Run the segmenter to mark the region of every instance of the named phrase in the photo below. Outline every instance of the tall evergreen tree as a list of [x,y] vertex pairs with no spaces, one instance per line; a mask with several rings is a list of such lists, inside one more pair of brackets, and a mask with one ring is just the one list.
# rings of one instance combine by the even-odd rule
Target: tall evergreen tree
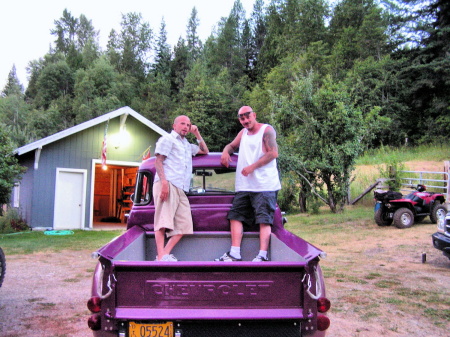
[[175,95],[178,95],[179,91],[184,87],[185,78],[192,64],[190,61],[191,56],[185,42],[183,38],[179,38],[177,44],[174,48],[174,55],[171,64],[171,88]]
[[411,105],[411,114],[403,118],[405,131],[412,142],[425,141],[432,141],[438,138],[449,138],[450,128],[450,76],[450,2],[442,0],[422,1],[405,0],[407,4],[414,5],[418,8],[414,15],[417,35],[422,38],[419,42],[407,55],[408,62],[402,73],[402,79],[410,84],[405,94],[404,100]]
[[150,63],[149,59],[152,48],[152,31],[148,23],[143,21],[142,13],[128,13],[122,15],[121,30],[119,34],[114,31],[111,31],[108,43],[108,48],[107,52],[110,58],[111,63],[116,66],[118,71],[122,73],[126,73],[134,77],[139,80],[143,81],[149,69]]
[[91,20],[87,19],[86,15],[81,14],[79,19],[79,23],[77,31],[77,46],[79,50],[82,50],[90,43],[98,46],[98,40],[99,32],[95,30]]
[[170,74],[171,50],[170,46],[167,42],[167,36],[166,25],[163,17],[161,24],[158,38],[157,39],[155,49],[155,58],[154,63],[152,66],[154,74],[162,77],[168,80]]
[[194,7],[192,11],[188,22],[186,34],[187,47],[189,58],[189,62],[192,63],[197,60],[201,53],[202,47],[202,43],[198,35],[198,29],[200,22],[196,8]]
[[279,64],[284,54],[280,48],[279,49],[284,28],[284,22],[281,13],[283,2],[283,0],[272,0],[267,8],[266,21],[266,33],[258,55],[257,73],[260,81],[262,81],[272,68]]
[[51,30],[51,34],[56,36],[55,44],[56,46],[56,50],[66,55],[69,51],[71,46],[76,44],[76,34],[78,29],[79,21],[77,18],[73,17],[71,13],[66,9],[64,9],[62,17],[58,20],[54,20],[55,28]]
[[245,11],[240,0],[236,0],[230,13],[227,18],[222,18],[220,22],[217,37],[214,42],[209,44],[207,53],[207,57],[211,70],[216,74],[220,72],[222,67],[227,68],[232,78],[232,81],[237,81],[245,74],[246,60],[243,51],[243,43],[242,36],[245,20]]
[[371,56],[378,60],[382,58],[386,51],[384,47],[388,44],[388,40],[385,34],[388,28],[388,23],[384,20],[379,7],[373,0],[343,0],[338,3],[334,9],[330,25],[329,43],[332,47],[331,57],[329,67],[332,74],[337,78],[343,78],[347,70],[351,69],[355,61],[359,59],[363,59]]
[[250,45],[253,49],[248,57],[249,65],[250,69],[249,74],[251,81],[256,81],[260,79],[259,62],[260,53],[266,37],[267,31],[267,26],[266,19],[264,11],[264,0],[256,0],[253,9],[249,23],[251,31],[252,42]]
[[10,96],[11,95],[15,95],[22,96],[24,92],[23,86],[20,82],[17,76],[15,64],[13,66],[10,72],[9,71],[7,82],[1,94],[2,97]]

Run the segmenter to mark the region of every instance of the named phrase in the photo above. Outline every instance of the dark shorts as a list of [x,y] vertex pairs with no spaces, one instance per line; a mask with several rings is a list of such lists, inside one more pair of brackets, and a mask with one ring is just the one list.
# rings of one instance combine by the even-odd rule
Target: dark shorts
[[274,192],[237,192],[234,198],[232,206],[228,214],[228,220],[238,220],[250,226],[255,223],[258,224],[273,224],[274,212],[276,208],[277,192],[273,191]]

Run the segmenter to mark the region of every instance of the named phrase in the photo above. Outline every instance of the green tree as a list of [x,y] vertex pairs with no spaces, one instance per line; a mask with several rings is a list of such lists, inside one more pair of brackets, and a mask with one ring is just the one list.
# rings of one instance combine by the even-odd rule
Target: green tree
[[346,204],[351,175],[354,168],[356,158],[366,149],[367,144],[371,141],[379,122],[378,109],[374,107],[369,113],[365,114],[352,102],[351,96],[346,92],[346,87],[341,83],[333,83],[329,77],[321,87],[315,87],[312,73],[307,76],[301,77],[292,83],[292,96],[274,95],[273,100],[274,107],[273,122],[281,134],[286,136],[280,138],[280,152],[286,154],[284,160],[280,161],[285,171],[294,171],[301,179],[301,184],[314,195],[328,205],[332,212],[341,212]]
[[198,29],[200,22],[196,8],[194,7],[191,12],[187,27],[186,36],[187,45],[187,49],[189,57],[189,62],[191,64],[197,60],[201,54],[202,50],[202,43],[198,35]]
[[259,60],[259,56],[260,52],[265,40],[267,32],[267,27],[266,18],[264,12],[264,0],[256,0],[254,4],[250,19],[248,23],[250,30],[250,36],[251,40],[248,44],[248,52],[247,61],[248,75],[251,82],[256,82],[260,79]]
[[386,53],[386,46],[390,45],[389,41],[385,33],[388,29],[388,22],[385,20],[381,10],[373,0],[343,0],[337,4],[334,9],[330,23],[330,33],[328,41],[332,49],[329,65],[329,73],[341,80],[345,75],[346,71],[352,68],[356,60],[360,59],[364,59],[370,56],[377,60],[381,59]]
[[[4,204],[8,204],[10,200],[10,196],[15,183],[16,182],[21,179],[21,175],[24,173],[25,169],[19,165],[17,159],[13,153],[13,146],[3,126],[0,125],[0,205]],[[0,206],[0,215],[2,215],[2,209]]]
[[245,72],[246,64],[245,54],[243,48],[243,42],[242,37],[245,20],[245,11],[240,1],[236,0],[228,18],[222,18],[219,24],[217,36],[209,38],[205,46],[206,59],[213,74],[217,74],[221,72],[223,67],[226,67],[233,81],[239,81]]
[[43,67],[44,67],[44,60],[41,58],[42,59],[30,61],[26,69],[29,76],[29,80],[27,88],[25,91],[25,99],[27,103],[32,104],[37,94],[38,88],[38,79]]
[[23,96],[24,89],[17,76],[15,64],[13,66],[10,72],[9,71],[7,82],[3,90],[2,89],[1,97],[5,97],[7,96],[14,95]]
[[237,109],[242,105],[239,98],[244,90],[244,85],[237,83],[233,83],[226,67],[216,76],[212,76],[209,70],[205,64],[201,62],[196,62],[186,78],[184,87],[181,92],[180,103],[175,115],[184,114],[189,116],[192,122],[199,126],[200,130],[208,130],[204,137],[211,151],[219,151],[235,137],[240,129],[240,125],[235,117]]
[[17,147],[24,145],[30,140],[29,134],[27,131],[27,121],[29,110],[29,105],[27,105],[24,99],[23,87],[17,77],[15,65],[13,67],[9,74],[7,83],[0,96],[0,124],[3,124],[8,129],[11,136],[11,142]]
[[58,20],[54,20],[55,28],[51,30],[51,34],[56,36],[55,44],[56,46],[56,50],[66,55],[69,51],[71,46],[75,45],[76,41],[76,33],[78,29],[79,21],[77,18],[73,17],[71,13],[66,9],[64,9],[62,17]]
[[407,61],[399,78],[408,84],[403,92],[404,100],[410,107],[409,114],[402,117],[405,132],[412,143],[435,141],[440,138],[443,142],[449,139],[450,129],[450,121],[448,117],[450,108],[450,4],[445,0],[421,1],[404,0],[405,3],[413,5],[418,9],[414,12],[413,19],[416,35],[420,37],[418,43],[409,51],[402,51],[401,56],[406,55]]
[[120,73],[126,73],[140,81],[144,81],[150,66],[149,61],[150,52],[152,48],[152,31],[148,22],[144,22],[141,13],[128,13],[122,15],[121,30],[118,35],[113,29],[110,34],[107,49],[111,64],[113,64]]
[[88,120],[97,117],[107,111],[111,111],[124,105],[115,94],[115,89],[119,76],[106,57],[101,57],[95,61],[92,67],[85,70],[81,69],[77,71],[75,81],[73,105],[73,110],[77,112],[76,122],[80,123]]
[[190,60],[190,54],[188,48],[185,43],[184,39],[179,38],[177,44],[174,48],[173,57],[171,64],[171,77],[170,75],[171,83],[171,89],[174,95],[178,95],[180,91],[184,86],[185,78],[192,64],[189,60]]
[[166,25],[164,19],[162,19],[160,29],[159,35],[156,42],[155,53],[155,58],[154,62],[152,66],[152,72],[156,75],[164,77],[165,81],[168,81],[169,76],[171,71],[170,67],[171,59],[172,55],[170,46],[167,42],[167,36]]
[[88,44],[92,44],[96,45],[98,51],[98,40],[99,32],[95,30],[91,20],[88,19],[85,15],[81,14],[79,18],[79,23],[77,31],[77,46],[79,50],[83,50]]
[[281,13],[281,9],[283,4],[283,0],[271,0],[271,1],[266,11],[265,21],[266,33],[258,54],[257,73],[260,81],[262,81],[272,68],[279,64],[283,56],[285,56],[284,52],[279,47],[281,42],[280,40],[282,36],[284,27],[284,22]]
[[40,72],[37,83],[37,91],[35,99],[35,103],[37,107],[41,107],[47,109],[53,101],[61,97],[67,96],[73,94],[74,78],[74,74],[66,61],[62,60],[55,63],[48,63]]

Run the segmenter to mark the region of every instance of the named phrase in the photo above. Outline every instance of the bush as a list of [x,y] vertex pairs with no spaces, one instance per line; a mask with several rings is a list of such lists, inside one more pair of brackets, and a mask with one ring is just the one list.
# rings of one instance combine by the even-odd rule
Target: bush
[[401,171],[406,169],[403,163],[394,160],[388,163],[384,167],[379,165],[379,172],[381,177],[388,179],[385,183],[390,189],[395,191],[399,191],[401,187],[401,181],[402,175],[405,175]]
[[298,204],[298,196],[300,188],[297,180],[296,179],[295,174],[291,172],[286,172],[288,173],[283,174],[281,182],[282,183],[282,187],[278,194],[277,202],[281,210],[287,212],[293,211],[294,209],[298,209],[299,205]]
[[2,234],[18,232],[29,230],[29,227],[25,220],[20,216],[18,209],[14,208],[6,210],[5,215],[0,217],[0,233]]

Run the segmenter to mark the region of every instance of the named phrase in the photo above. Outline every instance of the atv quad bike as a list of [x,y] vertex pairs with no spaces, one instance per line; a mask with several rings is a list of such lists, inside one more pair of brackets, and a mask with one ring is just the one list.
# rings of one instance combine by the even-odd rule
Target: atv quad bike
[[374,197],[376,202],[374,210],[374,218],[376,223],[380,226],[390,226],[393,222],[396,227],[401,229],[410,227],[416,222],[420,222],[428,215],[432,223],[436,223],[440,219],[444,219],[448,210],[444,205],[445,199],[442,193],[426,192],[426,185],[417,185],[416,190],[404,196],[399,192],[378,190],[374,190]]

